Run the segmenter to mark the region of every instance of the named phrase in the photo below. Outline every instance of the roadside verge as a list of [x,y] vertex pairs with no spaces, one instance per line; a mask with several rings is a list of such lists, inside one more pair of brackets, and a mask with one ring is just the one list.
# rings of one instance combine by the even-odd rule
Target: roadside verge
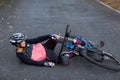
[[6,0],[0,0],[0,7],[4,6],[6,2]]
[[107,7],[115,11],[116,12],[120,13],[120,1],[118,0],[97,0],[98,2]]

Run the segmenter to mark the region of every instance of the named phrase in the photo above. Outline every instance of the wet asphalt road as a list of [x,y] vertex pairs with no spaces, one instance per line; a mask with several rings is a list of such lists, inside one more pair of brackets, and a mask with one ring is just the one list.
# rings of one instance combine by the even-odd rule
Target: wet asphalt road
[[[9,43],[8,39],[11,34],[15,32],[20,32],[24,33],[28,35],[28,38],[50,33],[64,33],[65,26],[68,24],[70,25],[72,30],[73,34],[78,35],[82,35],[91,40],[97,43],[101,40],[103,40],[106,42],[106,46],[103,48],[107,51],[112,53],[120,59],[120,52],[119,54],[120,49],[119,44],[120,46],[120,14],[117,13],[96,2],[96,0],[11,0],[6,3],[8,4],[4,6],[4,7],[0,9],[0,49],[0,80],[119,80],[120,78],[120,72],[116,72],[98,67],[95,65],[90,63],[81,57],[76,57],[70,60],[70,65],[68,66],[57,65],[56,67],[52,68],[33,66],[27,65],[20,63],[18,59],[17,59],[14,51],[15,51],[14,47]],[[59,48],[60,46],[59,43],[57,49],[56,47],[56,52],[59,52]]]

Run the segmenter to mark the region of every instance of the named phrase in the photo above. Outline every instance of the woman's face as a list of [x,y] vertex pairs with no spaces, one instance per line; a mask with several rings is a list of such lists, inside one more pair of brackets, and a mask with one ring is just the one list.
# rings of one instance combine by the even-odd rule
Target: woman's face
[[24,41],[23,40],[20,44],[20,47],[24,48],[26,46],[26,42]]
[[17,47],[21,48],[25,48],[26,47],[26,43],[27,42],[23,41],[21,43],[14,45]]

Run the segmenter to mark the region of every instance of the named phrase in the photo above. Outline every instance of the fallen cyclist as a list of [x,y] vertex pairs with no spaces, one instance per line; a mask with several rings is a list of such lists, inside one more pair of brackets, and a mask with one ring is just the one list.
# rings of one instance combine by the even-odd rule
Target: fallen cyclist
[[[63,51],[59,59],[59,57],[58,57],[54,51],[56,44],[57,46],[57,42],[61,37],[62,36],[55,34],[50,34],[42,36],[36,37],[37,38],[27,39],[25,35],[21,33],[14,33],[9,39],[10,43],[12,43],[16,48],[16,52],[17,58],[19,58],[22,62],[27,64],[41,66],[53,67],[56,65],[54,64],[61,63],[64,65],[68,65],[69,63],[69,59],[77,54],[74,54],[74,53],[70,51],[70,52]],[[41,43],[43,42],[45,41],[45,43]]]
[[[16,48],[16,52],[17,58],[18,58],[24,63],[32,65],[43,66],[54,67],[57,62],[58,64],[59,60],[57,56],[54,51],[55,45],[56,47],[57,42],[56,40],[60,38],[57,34],[49,35],[40,36],[35,38],[30,39],[26,39],[26,36],[24,34],[20,33],[14,33],[9,39],[10,43],[12,43]],[[45,42],[43,41],[47,41],[43,44],[40,42]],[[55,37],[53,40],[52,37]]]

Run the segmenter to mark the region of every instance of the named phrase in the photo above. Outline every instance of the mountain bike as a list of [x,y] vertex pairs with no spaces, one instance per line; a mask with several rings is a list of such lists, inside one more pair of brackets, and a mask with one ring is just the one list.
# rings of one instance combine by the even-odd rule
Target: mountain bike
[[71,30],[69,30],[69,25],[67,25],[64,36],[63,35],[63,40],[59,54],[59,56],[60,56],[64,48],[68,50],[72,51],[77,54],[79,53],[80,55],[84,57],[84,58],[92,63],[97,65],[98,66],[108,69],[118,71],[120,71],[120,63],[118,59],[110,53],[103,50],[102,51],[102,47],[106,44],[105,43],[104,41],[101,41],[99,45],[92,42],[93,41],[88,40],[82,36],[74,36],[74,37],[70,35]]

